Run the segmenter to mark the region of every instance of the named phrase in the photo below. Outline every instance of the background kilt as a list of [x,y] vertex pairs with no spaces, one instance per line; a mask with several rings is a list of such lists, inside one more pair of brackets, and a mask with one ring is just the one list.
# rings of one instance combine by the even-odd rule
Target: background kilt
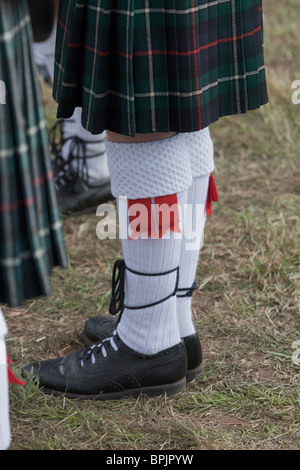
[[32,33],[26,0],[0,0],[0,79],[2,88],[0,110],[0,302],[13,306],[21,306],[26,299],[41,295],[47,295],[50,291],[49,276],[54,265],[67,266],[67,257],[65,249],[60,213],[53,181],[46,126],[36,69],[31,50]]
[[268,101],[267,95],[263,51],[262,0],[60,0],[55,71],[54,98],[58,103],[58,117],[71,117],[75,107],[83,107],[83,127],[96,134],[108,129],[127,135],[134,136],[136,132],[174,131],[183,132],[199,130],[207,126],[222,116],[242,113],[258,108]]

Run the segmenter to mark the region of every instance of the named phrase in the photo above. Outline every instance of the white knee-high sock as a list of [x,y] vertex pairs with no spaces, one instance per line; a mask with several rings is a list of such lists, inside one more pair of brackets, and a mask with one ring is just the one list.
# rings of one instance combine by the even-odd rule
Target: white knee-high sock
[[203,242],[204,230],[206,218],[206,200],[208,191],[209,179],[210,175],[194,178],[192,186],[188,190],[187,202],[184,220],[184,227],[179,266],[180,266],[179,289],[177,296],[177,319],[180,334],[182,338],[195,333],[195,329],[192,316],[192,296],[184,296],[194,283],[199,256],[200,249]]
[[[125,307],[117,328],[120,337],[129,347],[143,354],[153,354],[179,343],[180,337],[177,324],[176,305],[176,295],[178,268],[182,239],[181,234],[168,230],[162,238],[153,238],[146,232],[147,238],[140,237],[122,238],[122,244],[125,264],[129,269],[125,269]],[[115,197],[128,198],[132,201],[143,199],[155,201],[157,197],[176,195],[179,208],[186,204],[187,190],[192,181],[191,169],[184,135],[177,135],[172,138],[154,142],[135,144],[120,144],[107,142],[107,152],[113,193]],[[119,204],[119,212],[120,222],[124,217],[123,204]],[[181,216],[181,231],[183,231]]]
[[[186,144],[189,155],[191,169],[193,177],[193,181],[188,191],[188,197],[184,222],[183,242],[181,248],[179,289],[190,289],[194,283],[199,256],[200,249],[203,242],[204,230],[206,218],[206,204],[209,185],[209,178],[214,169],[214,156],[213,143],[210,134],[209,127],[202,130],[186,134]],[[181,337],[189,336],[195,332],[192,315],[192,296],[179,297],[189,292],[186,290],[179,290],[177,296],[177,313],[179,329]]]
[[[123,312],[117,329],[122,340],[129,346],[140,353],[149,354],[154,354],[161,350],[166,349],[180,342],[180,336],[177,323],[176,304],[176,288],[180,274],[178,269],[182,240],[173,232],[167,232],[163,238],[157,239],[149,239],[123,240],[122,244],[125,263],[130,269],[143,274],[137,275],[126,269],[126,284],[125,305],[139,307],[159,302],[158,304],[148,307],[135,309],[125,308]],[[186,204],[187,191],[177,195],[179,205]],[[167,300],[161,302],[158,301],[170,296]]]
[[7,450],[10,444],[11,435],[10,434],[9,407],[8,375],[7,356],[6,354],[5,337],[7,333],[7,329],[1,308],[0,309],[0,450]]

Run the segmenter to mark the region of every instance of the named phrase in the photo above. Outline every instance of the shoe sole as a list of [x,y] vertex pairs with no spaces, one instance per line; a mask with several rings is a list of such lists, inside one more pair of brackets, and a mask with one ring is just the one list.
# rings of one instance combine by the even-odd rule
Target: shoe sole
[[103,393],[96,395],[92,395],[76,394],[67,392],[62,392],[41,387],[44,393],[56,396],[63,396],[70,399],[103,401],[108,400],[116,400],[124,398],[138,398],[142,396],[152,397],[161,396],[170,396],[174,395],[179,394],[185,391],[186,387],[186,377],[181,380],[170,384],[155,386],[136,388],[138,389],[123,390],[119,392]]
[[186,379],[187,382],[190,382],[198,378],[204,374],[204,360],[197,368],[193,369],[189,369],[187,370]]
[[[197,378],[198,378],[204,374],[204,360],[201,364],[194,369],[188,369],[187,371],[186,378],[186,382],[190,382]],[[82,330],[81,337],[85,345],[89,347],[93,345],[94,344],[96,344],[88,338],[84,332]]]
[[60,202],[61,210],[64,216],[78,216],[92,213],[96,213],[96,211],[100,204],[105,203],[111,202],[115,200],[115,198],[111,193],[111,185],[109,181],[108,183],[104,183],[102,187],[102,194],[98,199],[97,203],[93,203],[92,205],[87,205],[86,207],[79,209],[65,209],[63,206],[62,199]]

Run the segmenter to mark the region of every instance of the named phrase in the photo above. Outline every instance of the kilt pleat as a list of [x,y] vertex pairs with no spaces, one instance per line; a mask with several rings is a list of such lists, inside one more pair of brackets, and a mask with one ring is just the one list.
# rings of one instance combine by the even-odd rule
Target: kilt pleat
[[0,276],[0,302],[13,306],[22,306],[25,300],[42,295],[47,295],[51,292],[50,275],[54,266],[68,266],[68,261],[64,241],[62,222],[54,183],[48,143],[46,123],[36,68],[31,51],[32,35],[30,19],[26,0],[5,0],[0,2],[0,79],[5,85],[5,98],[0,105]]
[[58,22],[54,88],[53,95],[58,104],[58,117],[66,118],[72,115],[75,107],[82,107],[82,122],[84,127],[95,135],[107,129],[127,135],[160,131],[190,132],[204,128],[223,116],[243,113],[260,107],[268,101],[264,60],[262,0],[145,0],[62,0],[60,4]]

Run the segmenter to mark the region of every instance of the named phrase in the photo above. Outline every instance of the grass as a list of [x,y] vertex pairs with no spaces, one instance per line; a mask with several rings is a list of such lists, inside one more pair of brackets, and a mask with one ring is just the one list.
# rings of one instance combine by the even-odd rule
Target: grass
[[[224,118],[210,127],[215,146],[215,178],[219,194],[219,202],[213,205],[213,218],[207,221],[204,245],[197,270],[198,288],[194,297],[194,319],[203,342],[206,365],[204,377],[191,383],[186,392],[176,397],[117,401],[104,403],[78,402],[45,396],[30,382],[24,387],[11,387],[10,394],[12,438],[11,449],[59,450],[169,450],[228,449],[257,450],[290,450],[299,448],[300,430],[300,366],[292,361],[293,342],[300,339],[300,181],[298,140],[300,124],[300,106],[291,104],[292,82],[300,78],[300,32],[295,14],[299,0],[265,0],[265,47],[270,103],[261,109],[246,115]],[[107,311],[110,290],[111,268],[115,258],[122,255],[119,241],[98,241],[95,232],[98,219],[96,215],[64,218],[66,241],[70,258],[70,269],[56,270],[53,276],[53,292],[49,298],[29,300],[23,308],[5,310],[9,333],[7,347],[16,367],[35,359],[43,359],[67,353],[83,347],[79,333],[87,318]],[[55,107],[46,87],[44,91],[48,124],[54,122]]]

